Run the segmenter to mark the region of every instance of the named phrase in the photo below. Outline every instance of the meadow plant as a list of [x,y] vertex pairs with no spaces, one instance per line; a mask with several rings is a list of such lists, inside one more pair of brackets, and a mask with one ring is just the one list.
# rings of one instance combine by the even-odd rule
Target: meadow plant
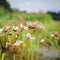
[[[42,55],[42,52],[40,51],[42,51],[44,47],[49,48],[56,48],[54,49],[59,50],[60,48],[60,41],[59,43],[60,39],[60,35],[59,32],[54,32],[48,33],[46,29],[43,25],[44,24],[37,22],[33,22],[30,21],[26,22],[26,25],[23,25],[21,22],[21,24],[17,26],[12,25],[14,26],[8,26],[1,28],[0,29],[0,49],[1,55],[0,53],[1,59],[1,60],[5,60],[6,58],[6,54],[11,54],[13,56],[13,60],[16,60],[17,59],[17,60],[21,59],[22,60],[34,60],[37,59],[35,60],[39,59],[43,59],[39,56],[43,56],[44,52]],[[20,59],[18,59],[16,58],[18,57],[18,58]]]

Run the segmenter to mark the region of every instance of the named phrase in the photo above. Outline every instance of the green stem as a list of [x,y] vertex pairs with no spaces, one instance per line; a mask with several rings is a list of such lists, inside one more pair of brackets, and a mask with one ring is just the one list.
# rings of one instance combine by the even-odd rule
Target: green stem
[[56,37],[55,39],[55,43],[57,47],[58,49],[59,47]]
[[52,47],[56,47],[55,46],[53,41],[50,37],[49,41]]
[[5,38],[4,45],[6,45],[7,37],[6,39],[7,33],[5,31]]
[[13,56],[13,60],[15,60],[15,53]]
[[[25,31],[23,30],[22,34],[22,38],[23,40],[21,41],[25,41]],[[23,60],[24,51],[24,47],[22,47],[21,59],[22,60]]]
[[1,60],[4,60],[4,55],[6,54],[2,53],[2,57]]

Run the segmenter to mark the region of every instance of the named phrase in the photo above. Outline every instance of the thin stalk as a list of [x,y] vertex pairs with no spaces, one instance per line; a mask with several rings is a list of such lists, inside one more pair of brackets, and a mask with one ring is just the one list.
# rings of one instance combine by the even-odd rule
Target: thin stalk
[[[39,46],[39,34],[36,34],[37,39],[36,37],[37,41],[36,45]],[[38,59],[38,53],[36,53],[36,60]]]
[[55,39],[55,43],[57,47],[58,49],[59,47],[56,37]]
[[34,60],[34,56],[33,51],[31,55],[31,60]]
[[6,45],[6,31],[5,34],[5,40],[4,45]]
[[54,47],[55,46],[52,39],[50,37],[49,41],[52,47]]
[[13,60],[17,60],[15,58],[15,53],[13,56]]
[[[24,42],[25,40],[25,31],[23,29],[22,38]],[[22,49],[21,60],[23,60],[24,52],[24,47],[22,47]]]
[[[28,49],[27,52],[28,50],[27,56],[28,54],[27,59],[30,60],[30,49],[28,47]],[[30,42],[29,45],[30,47]],[[27,40],[29,40],[28,38]]]
[[[31,53],[31,60],[33,60],[33,50]],[[32,40],[31,42],[31,46],[33,46]]]
[[5,60],[4,59],[5,54],[3,53],[2,52],[2,56],[1,60]]

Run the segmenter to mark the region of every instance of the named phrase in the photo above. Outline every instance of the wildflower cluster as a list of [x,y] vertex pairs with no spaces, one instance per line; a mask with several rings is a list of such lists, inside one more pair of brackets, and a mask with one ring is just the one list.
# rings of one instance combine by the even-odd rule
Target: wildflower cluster
[[36,22],[28,21],[27,24],[30,28],[32,28],[36,30],[36,29],[40,29],[45,31],[46,30],[42,23],[39,23],[37,20]]
[[53,47],[59,49],[60,49],[60,36],[59,32],[53,32],[46,34],[46,35],[43,40],[42,38],[40,41],[42,44],[43,42],[45,46]]
[[[30,27],[22,24],[18,25],[20,26],[13,26],[15,25],[11,26],[7,26],[2,28],[0,28],[0,47],[1,51],[1,55],[2,57],[3,53],[9,52],[13,54],[17,54],[18,52],[18,56],[20,54],[22,50],[26,50],[27,47],[28,49],[31,44],[32,43],[26,43],[28,40],[32,41],[30,40],[35,40],[35,36],[34,38],[29,31],[30,31],[29,28]],[[27,40],[25,43],[25,39]],[[23,36],[24,34],[25,36],[26,37]],[[25,35],[24,33],[25,31]],[[26,39],[26,38],[27,38],[28,39]],[[18,50],[17,51],[17,49],[18,49]]]
[[15,54],[17,57],[19,55],[21,59],[26,55],[28,56],[28,59],[26,60],[29,60],[30,55],[35,55],[35,54],[30,52],[33,52],[31,51],[39,53],[40,52],[36,50],[39,50],[39,48],[43,47],[41,48],[46,47],[52,47],[60,49],[59,45],[60,47],[60,36],[59,32],[53,32],[46,34],[46,30],[42,23],[36,22],[38,21],[34,22],[29,21],[25,24],[27,25],[23,25],[21,22],[21,24],[17,26],[13,25],[14,26],[8,26],[1,28],[0,29],[0,46],[1,52],[0,56],[3,56],[3,53],[9,53],[13,55],[13,59],[15,60],[15,56],[14,58]]

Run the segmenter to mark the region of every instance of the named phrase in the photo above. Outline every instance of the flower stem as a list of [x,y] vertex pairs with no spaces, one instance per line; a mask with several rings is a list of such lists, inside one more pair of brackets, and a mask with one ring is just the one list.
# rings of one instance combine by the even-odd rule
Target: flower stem
[[1,60],[4,60],[4,55],[6,54],[2,53],[2,57]]
[[57,48],[59,48],[58,42],[56,38],[55,39],[55,43]]
[[15,60],[15,53],[13,56],[13,60]]

